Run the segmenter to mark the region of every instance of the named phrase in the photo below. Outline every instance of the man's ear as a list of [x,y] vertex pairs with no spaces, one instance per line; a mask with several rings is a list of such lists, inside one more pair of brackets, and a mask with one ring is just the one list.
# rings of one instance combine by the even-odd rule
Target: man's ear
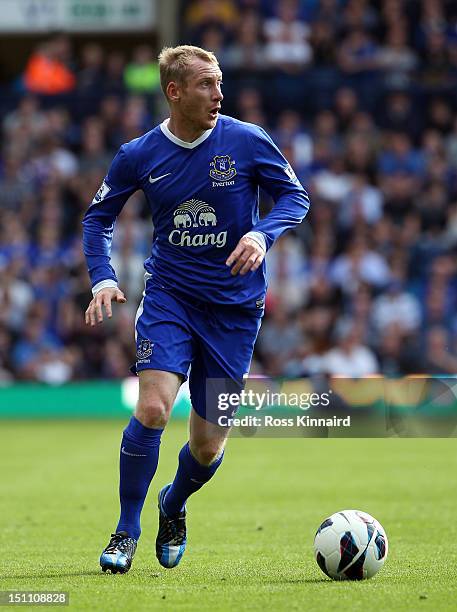
[[174,81],[170,81],[167,86],[166,90],[168,99],[171,101],[169,102],[175,102],[179,101],[180,97],[180,86]]

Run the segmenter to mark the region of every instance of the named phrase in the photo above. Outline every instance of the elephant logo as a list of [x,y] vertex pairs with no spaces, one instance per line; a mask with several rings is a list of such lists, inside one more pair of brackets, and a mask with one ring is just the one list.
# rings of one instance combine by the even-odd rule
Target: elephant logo
[[217,225],[217,218],[215,214],[215,209],[204,202],[196,199],[192,199],[180,205],[173,213],[173,219],[174,227],[178,229],[184,228],[204,226],[204,227]]
[[208,226],[208,225],[215,226],[217,221],[216,217],[214,213],[209,211],[207,212],[200,212],[199,215],[199,225]]
[[231,159],[229,155],[216,155],[210,163],[210,167],[209,174],[211,178],[218,182],[223,181],[227,181],[233,178],[236,174],[236,170],[234,167],[235,161]]
[[176,212],[175,210],[174,219],[174,226],[177,228],[186,228],[191,226],[192,224],[192,220],[190,215],[186,213],[179,212],[179,208]]

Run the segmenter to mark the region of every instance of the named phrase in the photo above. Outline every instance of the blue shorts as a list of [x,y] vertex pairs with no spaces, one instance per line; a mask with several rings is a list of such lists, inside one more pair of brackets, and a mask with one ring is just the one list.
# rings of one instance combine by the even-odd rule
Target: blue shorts
[[158,286],[150,278],[146,284],[145,294],[137,313],[135,329],[136,333],[137,361],[132,370],[137,372],[148,368],[181,374],[184,381],[189,373],[189,384],[192,406],[201,417],[212,422],[217,422],[214,401],[208,401],[207,379],[223,381],[227,391],[234,392],[242,388],[244,376],[249,372],[254,346],[260,327],[264,307],[251,309],[200,302]]

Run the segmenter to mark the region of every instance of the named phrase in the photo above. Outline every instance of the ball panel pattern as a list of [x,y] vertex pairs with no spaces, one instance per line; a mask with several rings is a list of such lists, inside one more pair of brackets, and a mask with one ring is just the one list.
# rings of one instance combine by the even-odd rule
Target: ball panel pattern
[[355,562],[346,570],[344,572],[345,577],[351,580],[361,580],[365,577],[364,566],[365,561],[366,557],[366,549]]
[[350,531],[346,531],[343,535],[340,540],[340,560],[337,571],[340,572],[344,570],[354,559],[355,556],[359,553],[359,549],[356,543],[353,535]]
[[320,568],[327,576],[331,577],[328,571],[327,572],[326,562],[324,556],[318,551],[316,555],[316,560]]
[[321,531],[327,527],[331,526],[333,523],[332,519],[331,518],[327,518],[320,526],[317,531],[316,534],[316,535],[320,533]]
[[386,554],[386,540],[384,535],[380,533],[376,534],[375,543],[376,558],[379,560],[384,558]]

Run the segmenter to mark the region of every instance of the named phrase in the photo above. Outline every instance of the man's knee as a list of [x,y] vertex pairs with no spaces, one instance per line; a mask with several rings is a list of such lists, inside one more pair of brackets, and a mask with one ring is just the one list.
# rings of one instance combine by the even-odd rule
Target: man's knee
[[135,416],[144,426],[152,428],[164,428],[168,421],[175,398],[181,383],[181,376],[165,371],[144,370],[139,372],[139,397],[136,409]]
[[167,405],[167,402],[159,398],[152,399],[143,399],[139,400],[136,409],[135,416],[145,427],[156,428],[164,428],[168,421],[171,410],[171,406]]
[[190,448],[191,452],[194,457],[201,465],[208,466],[212,464],[222,453],[224,448],[224,443],[219,441],[214,441],[210,440],[200,444],[197,444],[190,442]]

